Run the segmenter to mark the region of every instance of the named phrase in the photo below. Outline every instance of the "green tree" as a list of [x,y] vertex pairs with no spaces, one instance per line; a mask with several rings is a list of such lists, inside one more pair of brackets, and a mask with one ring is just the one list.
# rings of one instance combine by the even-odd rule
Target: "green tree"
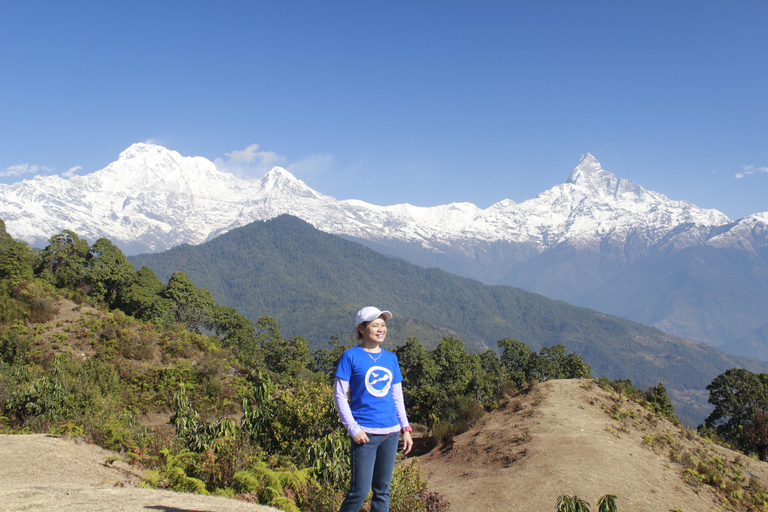
[[6,281],[9,286],[16,286],[26,281],[32,280],[34,276],[33,267],[34,256],[27,243],[16,241],[8,235],[0,238],[0,281]]
[[751,422],[744,430],[747,442],[751,445],[755,447],[760,458],[765,461],[768,457],[768,412],[758,412],[752,417]]
[[256,325],[258,329],[257,341],[260,345],[264,355],[264,359],[267,369],[278,374],[286,374],[292,377],[297,377],[306,367],[310,361],[309,344],[303,336],[296,336],[286,341],[280,333],[277,321],[270,317],[263,317],[258,320]]
[[468,387],[468,391],[470,391],[476,402],[483,404],[490,404],[497,396],[504,379],[505,373],[497,355],[493,350],[488,350],[481,354],[473,354],[471,357],[476,360],[475,366],[478,368],[473,374]]
[[479,367],[479,361],[473,359],[467,352],[464,344],[461,340],[451,337],[445,337],[432,352],[432,357],[438,369],[438,375],[436,384],[447,391],[451,394],[461,394],[467,387],[471,379],[472,375]]
[[660,381],[658,385],[650,387],[646,395],[646,399],[653,409],[656,414],[667,418],[673,420],[675,419],[675,412],[674,407],[663,384]]
[[534,376],[531,374],[536,365],[537,354],[530,349],[527,345],[520,341],[508,338],[505,338],[496,342],[501,350],[500,363],[509,379],[518,387],[533,380]]
[[351,343],[345,346],[341,343],[339,335],[332,335],[329,344],[329,348],[324,348],[318,349],[313,353],[313,357],[309,369],[314,372],[323,374],[333,377],[339,361],[344,351],[354,346]]
[[165,286],[151,269],[143,265],[133,276],[118,292],[115,302],[116,306],[124,312],[137,318],[146,320],[163,318],[171,309],[172,303],[170,299],[163,297]]
[[81,240],[75,232],[69,230],[65,230],[49,239],[49,245],[41,252],[41,260],[38,272],[58,287],[67,288],[75,290],[83,287],[85,283],[85,269],[90,248],[86,240]]
[[562,361],[562,374],[564,379],[587,378],[591,378],[591,368],[583,359],[580,355],[573,353],[565,355]]
[[257,345],[255,328],[252,322],[234,308],[218,305],[214,305],[210,317],[210,326],[220,339],[224,347],[232,347],[240,363],[245,367],[251,370],[260,366],[263,358]]
[[539,371],[538,380],[544,381],[549,380],[555,380],[565,378],[564,373],[565,346],[561,344],[556,344],[551,347],[542,347],[539,352],[540,359],[538,367]]
[[403,391],[405,404],[410,409],[409,414],[411,421],[426,423],[429,415],[439,398],[439,394],[436,388],[439,371],[438,367],[431,355],[416,338],[411,337],[402,345],[394,349],[394,353],[397,355],[403,377]]
[[210,317],[215,303],[212,295],[209,290],[195,286],[185,272],[175,272],[171,277],[168,284],[163,293],[163,297],[168,299],[172,302],[171,310],[176,321],[185,325],[188,330],[199,333],[203,327],[210,324]]
[[715,430],[718,435],[731,442],[743,450],[748,450],[750,446],[744,435],[744,430],[751,422],[755,415],[764,412],[768,412],[768,374],[756,374],[744,369],[730,369],[718,376],[706,387],[710,394],[708,401],[715,407],[712,413],[706,418],[705,425]]
[[433,404],[431,413],[441,419],[449,422],[458,416],[466,413],[476,402],[473,391],[470,386],[473,381],[474,375],[480,372],[480,366],[479,357],[468,354],[462,341],[452,337],[445,337],[431,353],[432,358],[437,368],[437,374],[431,395]]
[[86,278],[92,289],[92,294],[111,306],[115,298],[122,289],[134,280],[136,274],[133,265],[127,261],[122,251],[106,238],[100,238],[91,248],[87,257]]

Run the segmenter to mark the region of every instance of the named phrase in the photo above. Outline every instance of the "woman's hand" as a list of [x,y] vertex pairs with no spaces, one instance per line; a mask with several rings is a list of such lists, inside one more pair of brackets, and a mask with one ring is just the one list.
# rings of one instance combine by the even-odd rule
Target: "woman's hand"
[[407,431],[406,431],[404,432],[403,433],[403,450],[406,455],[410,452],[413,446],[413,442],[411,433]]
[[357,444],[365,444],[369,442],[369,439],[365,431],[361,430],[351,439]]

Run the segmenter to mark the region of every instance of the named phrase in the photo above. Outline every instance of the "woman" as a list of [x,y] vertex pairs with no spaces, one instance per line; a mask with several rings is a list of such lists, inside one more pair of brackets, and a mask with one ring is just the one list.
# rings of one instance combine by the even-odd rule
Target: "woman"
[[[402,377],[397,357],[394,353],[380,348],[387,334],[386,321],[392,318],[392,313],[372,307],[365,307],[356,314],[357,339],[361,341],[360,345],[345,351],[340,360],[336,371],[334,400],[341,420],[351,438],[351,481],[349,491],[339,512],[358,512],[371,488],[373,492],[371,512],[387,512],[389,508],[389,489],[395,462],[400,432],[403,432],[403,448],[405,454],[409,453],[413,445],[411,434],[412,430],[406,417],[402,389]],[[349,390],[350,402],[346,399]]]

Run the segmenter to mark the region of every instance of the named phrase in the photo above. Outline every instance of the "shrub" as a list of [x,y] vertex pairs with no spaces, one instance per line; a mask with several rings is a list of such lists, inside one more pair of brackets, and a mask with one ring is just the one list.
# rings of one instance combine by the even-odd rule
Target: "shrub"
[[438,493],[428,491],[428,481],[424,479],[421,470],[415,466],[417,460],[413,459],[410,463],[402,463],[395,468],[390,489],[390,512],[444,512],[448,510],[449,504],[447,500]]
[[32,345],[30,334],[23,334],[20,330],[11,328],[5,331],[0,334],[0,360],[10,365],[23,363],[27,356]]

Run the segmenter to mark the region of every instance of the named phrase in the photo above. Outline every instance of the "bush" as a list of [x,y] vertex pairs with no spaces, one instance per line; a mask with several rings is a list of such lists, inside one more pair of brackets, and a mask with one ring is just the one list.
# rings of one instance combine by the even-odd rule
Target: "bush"
[[10,329],[0,333],[0,360],[10,365],[15,364],[20,364],[24,362],[32,345],[31,335],[23,333],[17,329]]
[[390,489],[390,512],[446,512],[449,507],[449,502],[438,493],[428,491],[428,481],[424,479],[421,471],[415,465],[417,460],[413,459],[410,463],[402,463],[395,468]]

